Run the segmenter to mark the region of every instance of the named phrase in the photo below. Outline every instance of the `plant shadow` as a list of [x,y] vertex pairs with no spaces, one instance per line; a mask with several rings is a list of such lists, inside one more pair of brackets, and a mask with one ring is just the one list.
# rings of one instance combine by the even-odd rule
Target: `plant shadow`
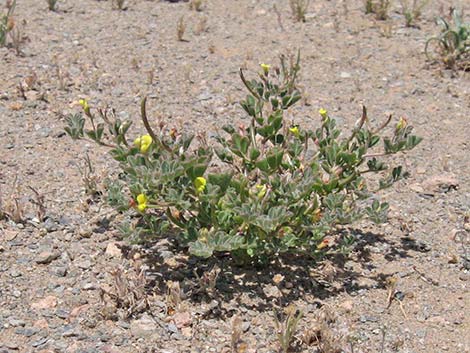
[[[241,307],[247,310],[264,311],[286,306],[300,299],[305,303],[320,307],[325,299],[345,292],[352,295],[361,290],[386,288],[387,274],[371,274],[375,268],[371,249],[374,249],[374,256],[378,255],[389,261],[399,258],[410,257],[409,251],[415,248],[406,242],[392,242],[380,234],[353,229],[345,229],[340,236],[354,236],[356,241],[351,250],[350,256],[339,254],[329,255],[316,262],[307,256],[295,255],[281,255],[265,266],[237,266],[229,255],[218,255],[206,260],[184,255],[176,255],[172,258],[167,257],[169,253],[180,254],[181,252],[173,242],[166,242],[169,247],[164,250],[155,245],[146,251],[143,260],[147,267],[148,290],[163,293],[167,292],[167,281],[179,281],[184,297],[195,303],[217,303],[218,310],[214,311],[215,315],[231,316],[231,312]],[[214,283],[214,288],[203,288],[201,281],[204,275],[218,270]]]

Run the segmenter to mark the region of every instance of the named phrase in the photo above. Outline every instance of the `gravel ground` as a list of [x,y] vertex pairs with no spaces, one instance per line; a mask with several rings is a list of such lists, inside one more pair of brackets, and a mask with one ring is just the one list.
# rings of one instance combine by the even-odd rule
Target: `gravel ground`
[[[405,28],[398,1],[393,2],[388,21],[379,21],[364,13],[361,0],[322,0],[311,2],[305,23],[294,22],[287,0],[204,0],[201,12],[190,10],[187,2],[127,0],[125,12],[112,9],[111,1],[58,1],[58,12],[48,11],[46,1],[19,0],[14,18],[26,37],[18,57],[12,48],[0,48],[0,194],[4,208],[17,201],[24,209],[21,220],[5,219],[0,222],[0,352],[279,352],[274,313],[294,306],[304,312],[295,339],[297,352],[414,352],[470,352],[469,238],[470,224],[465,224],[464,214],[470,210],[470,122],[470,73],[452,72],[427,62],[424,53],[425,40],[438,31],[433,19],[451,6],[467,6],[466,1],[429,1],[417,28]],[[137,135],[140,126],[138,112],[141,96],[149,95],[149,112],[187,130],[213,132],[226,121],[245,121],[237,101],[245,96],[238,75],[239,66],[257,72],[260,63],[274,63],[281,53],[301,51],[303,103],[292,111],[292,119],[301,125],[316,126],[318,108],[325,107],[345,126],[352,126],[365,103],[371,116],[379,121],[389,113],[408,118],[424,141],[404,158],[404,163],[411,176],[379,196],[391,203],[390,222],[379,228],[364,223],[347,231],[359,238],[350,256],[342,261],[331,259],[316,265],[301,259],[281,259],[267,269],[240,269],[221,259],[203,262],[176,251],[166,239],[146,246],[132,245],[121,238],[116,228],[120,217],[99,199],[86,196],[80,167],[87,154],[93,162],[93,176],[101,189],[105,178],[117,170],[105,150],[86,142],[72,142],[63,131],[65,115],[79,111],[78,98],[86,97],[92,106],[113,106],[120,117],[135,121]],[[176,25],[182,15],[187,28],[182,41],[176,39]],[[388,301],[392,278],[396,278],[394,298]],[[203,285],[211,277],[217,279],[214,289]],[[37,196],[43,197],[45,209],[38,212]]]

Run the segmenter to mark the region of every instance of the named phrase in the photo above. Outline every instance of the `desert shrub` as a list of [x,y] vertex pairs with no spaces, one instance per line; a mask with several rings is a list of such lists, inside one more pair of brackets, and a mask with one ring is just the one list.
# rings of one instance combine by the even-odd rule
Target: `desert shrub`
[[116,9],[120,10],[124,10],[126,9],[125,4],[125,0],[113,0],[112,3],[113,7],[114,5]]
[[[287,122],[286,112],[302,98],[296,84],[300,61],[281,57],[280,66],[273,68],[264,64],[254,79],[247,79],[242,69],[239,74],[249,94],[240,103],[250,120],[249,126],[224,125],[211,146],[202,134],[194,144],[194,136],[179,132],[160,121],[155,131],[147,120],[146,99],[142,100],[141,115],[147,133],[130,142],[127,137],[130,124],[115,117],[110,110],[92,110],[86,101],[82,100],[83,113],[68,116],[66,131],[73,139],[87,138],[110,148],[111,156],[120,163],[121,172],[109,191],[108,201],[118,210],[132,212],[139,221],[122,228],[142,240],[173,235],[194,255],[207,258],[218,252],[230,253],[237,261],[246,262],[267,259],[279,253],[291,253],[318,256],[335,249],[324,237],[339,224],[350,224],[364,217],[378,223],[387,219],[388,204],[377,201],[376,191],[389,186],[404,175],[401,166],[390,167],[380,158],[414,148],[422,140],[412,134],[412,128],[403,117],[392,130],[390,138],[382,133],[391,120],[391,116],[381,126],[373,128],[365,109],[349,136],[343,134],[332,117],[323,108],[319,112],[318,128],[312,130]],[[368,175],[381,174],[374,188],[368,188]]]
[[310,1],[311,0],[289,0],[290,8],[295,20],[298,22],[305,22],[306,20],[306,12],[307,12]]
[[46,0],[48,5],[48,9],[51,11],[56,11],[57,0]]
[[6,9],[7,9],[5,14],[0,14],[0,47],[5,46],[7,41],[8,34],[12,31],[15,25],[15,23],[13,19],[13,14],[16,4],[16,0],[9,0],[6,4]]
[[376,18],[379,20],[385,20],[389,17],[388,13],[390,8],[391,2],[390,0],[365,0],[365,13],[368,14],[372,13],[375,14]]
[[440,16],[437,20],[437,24],[441,26],[441,32],[436,36],[430,38],[426,43],[425,48],[425,52],[428,59],[435,62],[438,61],[443,63],[447,68],[454,69],[458,68],[466,70],[470,69],[470,23],[463,23],[462,15],[455,8],[452,12],[452,22]]
[[427,4],[428,4],[429,0],[401,0],[402,12],[405,18],[405,25],[408,27],[416,26],[417,21],[419,20],[422,14],[422,11]]

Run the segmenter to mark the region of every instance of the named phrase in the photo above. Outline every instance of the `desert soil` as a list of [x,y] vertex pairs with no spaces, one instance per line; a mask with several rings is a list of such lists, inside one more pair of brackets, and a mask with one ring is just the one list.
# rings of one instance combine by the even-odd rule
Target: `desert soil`
[[[46,1],[19,0],[14,19],[26,38],[17,56],[13,48],[0,48],[0,184],[3,207],[10,207],[16,198],[25,211],[22,218],[0,220],[0,352],[279,352],[274,311],[293,305],[304,313],[293,342],[297,352],[403,352],[412,353],[470,352],[469,233],[464,230],[464,214],[470,210],[470,73],[449,71],[427,61],[423,51],[426,39],[438,31],[433,18],[448,13],[449,6],[470,8],[467,1],[431,0],[416,27],[407,28],[398,1],[393,0],[389,19],[383,22],[364,14],[362,0],[312,0],[304,23],[295,22],[287,0],[204,0],[201,12],[190,10],[187,2],[148,1],[142,0],[126,1],[126,11],[114,10],[110,1],[58,1],[57,12],[48,11]],[[147,94],[152,122],[159,116],[182,129],[212,133],[226,121],[247,122],[238,102],[245,94],[238,76],[240,66],[255,74],[261,62],[276,64],[279,56],[301,49],[301,88],[305,99],[290,113],[294,122],[313,128],[319,123],[318,108],[327,108],[345,129],[354,125],[365,103],[371,117],[380,123],[389,113],[407,119],[425,140],[401,160],[412,175],[379,195],[391,204],[390,222],[378,228],[365,223],[347,230],[359,240],[343,262],[330,259],[318,264],[304,260],[283,261],[263,269],[243,269],[232,266],[227,258],[203,262],[176,251],[165,239],[146,246],[126,243],[117,229],[119,216],[100,199],[86,195],[81,171],[87,154],[95,167],[92,174],[101,189],[105,178],[116,173],[117,167],[104,149],[87,142],[75,142],[63,133],[65,115],[79,112],[78,98],[87,98],[92,107],[113,106],[120,118],[133,120],[135,136],[143,132],[138,113],[140,99]],[[205,291],[198,276],[208,277],[220,268],[214,289]],[[176,39],[177,21],[183,16],[186,28],[182,42]],[[44,198],[45,214],[37,213],[35,189]],[[395,297],[387,300],[395,278]],[[116,307],[116,294],[122,302]]]

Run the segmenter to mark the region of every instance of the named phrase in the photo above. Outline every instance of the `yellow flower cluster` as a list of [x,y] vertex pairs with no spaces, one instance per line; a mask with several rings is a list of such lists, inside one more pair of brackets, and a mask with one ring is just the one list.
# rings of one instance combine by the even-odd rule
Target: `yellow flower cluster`
[[153,141],[153,140],[151,136],[147,134],[137,138],[134,141],[134,145],[139,148],[142,153],[146,153]]
[[144,194],[139,194],[136,199],[137,199],[137,207],[139,211],[143,212],[148,207],[148,203],[147,205],[148,200],[147,196]]
[[269,72],[271,66],[269,64],[265,64],[264,63],[260,64],[261,67],[262,68],[265,75],[267,75]]
[[327,110],[326,110],[322,108],[319,110],[319,114],[323,117],[321,118],[326,119],[328,115],[328,114]]
[[399,121],[396,126],[396,130],[398,131],[399,130],[405,129],[408,124],[406,119],[402,117],[400,117]]
[[85,99],[81,99],[80,98],[79,103],[82,107],[85,113],[88,115],[90,114],[90,108],[87,100]]
[[205,190],[207,182],[205,178],[203,177],[198,177],[193,181],[196,191],[196,193],[199,194]]
[[256,185],[257,193],[258,200],[259,199],[261,199],[266,195],[267,189],[266,185],[262,184],[264,185]]
[[298,138],[300,136],[300,132],[298,127],[296,126],[292,126],[294,127],[289,128],[290,133],[291,133],[296,137]]

